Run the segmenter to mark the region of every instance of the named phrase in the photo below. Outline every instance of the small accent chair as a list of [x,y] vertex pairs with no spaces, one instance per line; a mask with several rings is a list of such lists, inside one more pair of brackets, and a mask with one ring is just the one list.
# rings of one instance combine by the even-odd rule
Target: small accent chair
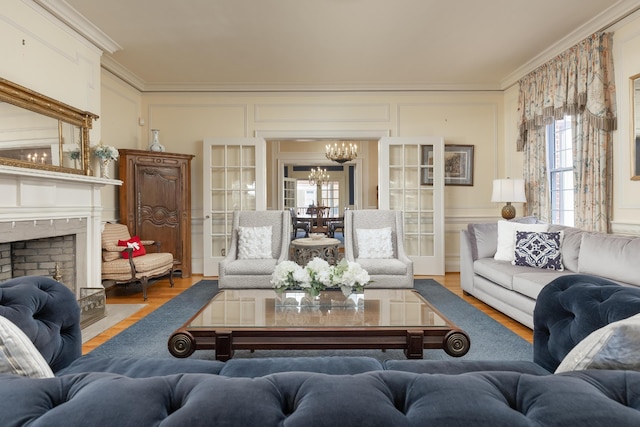
[[[265,211],[233,211],[231,240],[226,256],[219,264],[219,271],[218,284],[219,288],[272,288],[270,281],[275,267],[279,263],[288,259],[291,233],[291,216],[288,210],[267,210]],[[239,227],[263,227],[272,226],[271,257],[267,258],[239,259],[239,236],[238,231]]]
[[[329,220],[327,225],[328,229],[327,233],[328,237],[332,237],[332,239],[335,235],[335,232],[338,230],[342,231],[344,235],[344,213],[342,216],[334,220]],[[350,208],[346,207],[344,212],[347,213],[346,212]]]
[[[169,275],[170,287],[174,285],[173,279],[174,259],[172,253],[160,253],[160,242],[148,240],[141,240],[141,244],[146,247],[156,245],[156,252],[148,252],[144,255],[132,257],[133,249],[125,246],[118,246],[118,240],[128,241],[131,237],[127,226],[123,224],[105,223],[102,235],[102,272],[101,277],[106,289],[115,285],[127,285],[131,283],[140,282],[143,290],[143,299],[147,301],[147,289],[150,279]],[[128,252],[128,259],[123,258],[122,252]]]
[[292,221],[292,239],[296,239],[298,234],[298,230],[304,231],[304,237],[308,237],[310,230],[310,219],[303,219],[298,216],[296,208],[289,208],[290,213]]
[[[402,211],[386,210],[372,210],[346,210],[344,219],[345,223],[344,235],[345,257],[348,261],[359,263],[370,275],[372,282],[367,286],[371,288],[413,288],[413,263],[406,255],[403,244],[403,215]],[[358,242],[357,235],[357,230],[362,229],[369,233],[375,234],[379,228],[381,233],[388,226],[391,230],[390,244],[392,249],[392,255],[388,258],[372,258],[360,256],[366,251],[363,245],[367,242]],[[373,241],[384,247],[383,236],[379,242]]]

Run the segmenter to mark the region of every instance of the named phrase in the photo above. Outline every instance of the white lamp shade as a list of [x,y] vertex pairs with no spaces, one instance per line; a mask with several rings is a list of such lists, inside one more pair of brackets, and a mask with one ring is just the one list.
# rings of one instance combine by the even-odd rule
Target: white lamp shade
[[493,189],[491,202],[519,202],[524,203],[526,200],[524,186],[524,179],[498,179],[493,181]]

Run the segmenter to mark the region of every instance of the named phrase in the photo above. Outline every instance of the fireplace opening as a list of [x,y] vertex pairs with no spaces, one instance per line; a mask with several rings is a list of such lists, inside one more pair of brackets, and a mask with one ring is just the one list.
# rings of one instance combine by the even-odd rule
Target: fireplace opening
[[74,234],[17,241],[12,242],[0,243],[0,280],[5,280],[16,277],[31,276],[47,276],[52,277],[69,287],[75,294],[76,284],[76,238]]

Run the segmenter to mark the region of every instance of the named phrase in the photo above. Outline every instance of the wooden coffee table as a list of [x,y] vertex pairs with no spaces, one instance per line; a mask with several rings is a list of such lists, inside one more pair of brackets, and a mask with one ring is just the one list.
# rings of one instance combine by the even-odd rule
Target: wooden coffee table
[[168,342],[169,352],[176,357],[187,357],[197,350],[216,350],[216,359],[224,361],[233,357],[234,350],[284,349],[404,349],[407,358],[423,358],[423,349],[442,349],[451,356],[458,357],[467,353],[470,347],[470,337],[445,317],[417,292],[411,289],[367,289],[362,293],[346,296],[339,290],[327,290],[314,299],[299,291],[288,291],[281,294],[269,289],[252,289],[240,290],[226,289],[221,291],[182,327],[174,332]]

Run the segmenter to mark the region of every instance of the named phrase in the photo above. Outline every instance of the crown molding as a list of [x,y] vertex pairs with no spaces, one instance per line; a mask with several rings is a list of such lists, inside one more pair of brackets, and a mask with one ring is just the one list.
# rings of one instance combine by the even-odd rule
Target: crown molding
[[640,2],[637,0],[621,0],[599,15],[595,17],[552,45],[517,69],[502,80],[501,88],[504,90],[518,83],[520,79],[537,68],[583,40],[596,32],[610,29],[633,14],[640,10]]
[[72,7],[65,0],[33,0],[38,4],[61,21],[77,32],[103,51],[113,54],[115,52],[122,49],[122,47],[91,22]]

